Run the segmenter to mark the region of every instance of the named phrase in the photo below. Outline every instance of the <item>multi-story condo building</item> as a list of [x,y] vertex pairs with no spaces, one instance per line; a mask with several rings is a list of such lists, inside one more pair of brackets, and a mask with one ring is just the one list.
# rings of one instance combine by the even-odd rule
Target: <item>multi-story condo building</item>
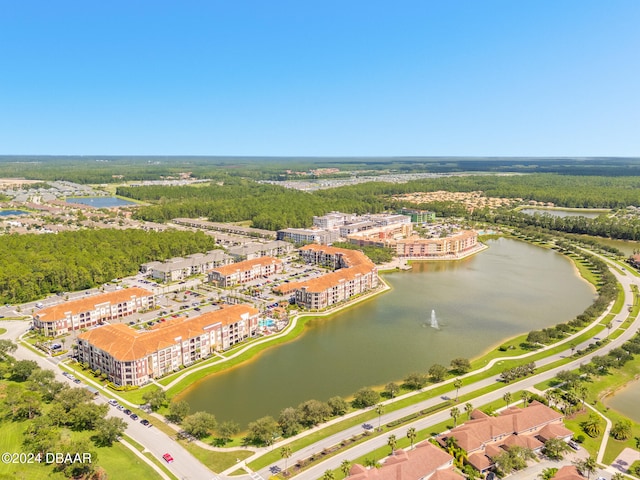
[[482,245],[477,242],[478,235],[476,231],[466,230],[446,237],[436,238],[427,238],[411,237],[393,242],[390,246],[396,250],[396,255],[401,258],[413,258],[417,259],[440,258],[456,258],[467,254],[477,249]]
[[330,244],[338,240],[339,236],[338,230],[327,230],[316,228],[288,228],[277,231],[277,236],[278,240],[289,240],[297,244],[314,243],[324,245]]
[[308,245],[299,249],[300,255],[306,262],[330,267],[336,271],[305,281],[289,283],[278,286],[273,290],[284,295],[293,294],[296,303],[309,309],[321,309],[348,299],[353,296],[370,290],[378,286],[377,268],[366,255],[358,251],[318,245]]
[[430,223],[435,221],[436,216],[435,212],[426,210],[422,210],[406,208],[402,208],[399,213],[405,215],[409,215],[411,218],[411,222],[416,223]]
[[341,226],[353,222],[357,218],[357,214],[348,214],[334,211],[322,216],[313,216],[313,226],[321,229],[330,230],[334,230]]
[[138,311],[154,308],[154,293],[140,288],[134,287],[66,302],[39,310],[34,315],[34,326],[47,336],[55,336],[73,331],[98,325],[110,320],[126,317]]
[[294,247],[291,243],[280,240],[276,240],[266,243],[250,243],[229,248],[228,252],[236,261],[241,260],[250,260],[261,257],[268,256],[277,256],[284,255],[292,251]]
[[233,305],[189,319],[180,318],[161,323],[146,331],[138,331],[123,324],[107,325],[81,333],[78,337],[78,357],[79,361],[88,363],[91,369],[100,371],[108,376],[108,380],[118,385],[144,385],[154,378],[159,377],[207,357],[214,351],[225,350],[255,334],[259,321],[259,311],[253,308],[245,305]]
[[162,262],[149,262],[141,265],[141,273],[150,273],[153,278],[163,282],[169,282],[182,280],[190,276],[205,273],[213,268],[231,263],[233,259],[222,250],[212,250],[205,254],[199,253],[189,255],[184,258],[180,257],[176,257]]
[[245,283],[260,277],[273,275],[282,271],[282,261],[276,258],[266,256],[254,259],[227,265],[211,270],[208,275],[208,281],[217,283],[220,286],[225,287]]

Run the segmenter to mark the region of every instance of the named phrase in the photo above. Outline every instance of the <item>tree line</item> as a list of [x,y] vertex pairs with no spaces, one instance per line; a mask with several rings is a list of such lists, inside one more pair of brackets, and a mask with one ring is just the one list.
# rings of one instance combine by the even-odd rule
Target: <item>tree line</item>
[[98,286],[113,279],[136,274],[142,263],[211,250],[217,247],[213,238],[201,232],[187,232],[172,230],[161,232],[136,230],[101,229],[61,232],[55,235],[4,235],[0,244],[0,303],[21,303],[37,299],[52,293],[81,290]]

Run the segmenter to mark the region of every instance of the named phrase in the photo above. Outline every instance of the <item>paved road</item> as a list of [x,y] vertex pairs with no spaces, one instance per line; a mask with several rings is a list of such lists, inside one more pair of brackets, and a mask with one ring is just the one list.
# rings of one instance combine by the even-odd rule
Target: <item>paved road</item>
[[[357,458],[386,445],[388,435],[395,434],[397,438],[406,437],[406,432],[409,427],[414,427],[419,431],[441,422],[451,420],[448,410],[424,418],[352,448],[316,465],[296,476],[297,479],[308,480],[321,478],[325,470],[338,468],[343,460]],[[600,355],[619,346],[634,335],[640,324],[640,316],[625,332],[604,347],[569,363],[540,374],[512,383],[492,392],[476,398],[470,402],[474,407],[487,404],[501,399],[504,393],[530,388],[538,383],[554,377],[560,371],[578,368],[580,364],[588,362],[593,356]],[[332,446],[349,437],[362,431],[361,427],[353,427],[316,443],[295,453],[288,461],[289,465]],[[386,423],[442,402],[442,398],[433,398],[382,416],[382,422]],[[640,284],[639,279],[631,274],[621,274],[614,270],[613,272],[623,286],[625,294],[625,304],[633,304],[633,295],[630,284]],[[460,395],[498,382],[498,377],[492,377],[461,388]],[[571,350],[567,350],[536,362],[537,367],[543,366],[571,355]],[[626,308],[615,317],[613,332],[627,316]],[[270,474],[269,469],[272,464],[258,471],[266,479]],[[583,349],[594,340],[590,340],[575,346],[579,349]],[[280,460],[274,464],[282,468],[285,461]],[[451,390],[446,396],[455,397],[455,391]],[[609,333],[605,331],[600,335],[605,336]]]
[[[162,462],[162,454],[169,453],[174,457],[174,462],[166,465],[169,470],[181,480],[207,480],[215,478],[215,474],[207,468],[178,443],[156,428],[149,428],[132,419],[114,407],[110,407],[109,415],[124,419],[128,425],[126,435],[142,445]],[[62,374],[62,370],[58,369],[56,359],[40,356],[28,348],[19,344],[18,348],[13,355],[16,359],[36,361],[41,368],[53,370],[56,375],[56,380],[66,383],[73,387],[79,387]],[[7,329],[7,333],[1,337],[15,339],[28,330],[29,322],[21,321],[7,321],[0,323],[2,327]],[[99,395],[95,400],[98,403],[106,403],[107,399]]]

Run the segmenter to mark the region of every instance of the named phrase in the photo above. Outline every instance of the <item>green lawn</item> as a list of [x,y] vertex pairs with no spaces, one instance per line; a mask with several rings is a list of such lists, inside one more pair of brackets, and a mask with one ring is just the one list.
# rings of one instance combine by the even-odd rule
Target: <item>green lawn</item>
[[[158,474],[132,452],[121,444],[116,443],[111,447],[91,447],[98,455],[97,464],[105,469],[109,477],[114,479],[127,478],[134,478],[138,480],[154,480],[158,479]],[[0,478],[13,478],[21,480],[34,480],[47,479],[62,480],[66,478],[64,474],[54,472],[53,467],[44,463],[20,464],[10,464],[0,463]],[[0,438],[0,451],[12,453],[26,453],[22,445],[22,434],[27,422],[2,421],[2,434]],[[68,430],[63,431],[75,439],[91,437],[91,432],[72,432]]]

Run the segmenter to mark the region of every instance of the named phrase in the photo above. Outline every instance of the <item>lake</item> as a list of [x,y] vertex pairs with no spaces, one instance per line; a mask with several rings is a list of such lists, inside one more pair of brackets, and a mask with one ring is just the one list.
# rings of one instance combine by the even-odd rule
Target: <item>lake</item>
[[[583,311],[593,300],[595,292],[591,285],[579,278],[573,265],[568,259],[553,251],[511,239],[499,238],[488,242],[489,250],[460,261],[414,263],[412,271],[384,275],[392,290],[330,317],[312,320],[300,337],[293,341],[267,350],[251,361],[199,381],[179,397],[191,404],[191,411],[205,410],[215,414],[219,421],[234,420],[244,425],[264,415],[277,416],[282,409],[312,398],[326,400],[334,395],[349,396],[363,386],[383,385],[391,381],[399,381],[413,371],[426,372],[434,362],[447,366],[456,357],[472,358],[516,335],[570,320]],[[432,309],[440,326],[437,330],[430,326]]]
[[97,208],[107,208],[125,206],[136,205],[135,202],[125,200],[115,197],[77,197],[75,198],[67,198],[65,202],[69,203],[82,204],[90,206]]
[[606,399],[605,404],[609,407],[621,413],[635,422],[640,423],[640,410],[638,407],[638,402],[640,398],[640,381],[636,380],[623,389],[619,391],[613,396]]
[[0,210],[0,216],[22,215],[25,215],[29,213],[30,212],[19,210]]

